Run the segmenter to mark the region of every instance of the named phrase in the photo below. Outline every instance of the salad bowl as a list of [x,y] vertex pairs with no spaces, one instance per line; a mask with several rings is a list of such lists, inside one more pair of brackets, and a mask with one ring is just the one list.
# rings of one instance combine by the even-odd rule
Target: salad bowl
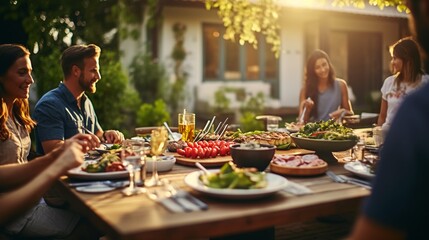
[[317,152],[335,152],[344,151],[350,149],[355,146],[358,142],[358,140],[356,139],[334,140],[318,139],[306,138],[298,136],[297,137],[297,133],[291,134],[291,137],[297,146],[304,149],[313,150]]

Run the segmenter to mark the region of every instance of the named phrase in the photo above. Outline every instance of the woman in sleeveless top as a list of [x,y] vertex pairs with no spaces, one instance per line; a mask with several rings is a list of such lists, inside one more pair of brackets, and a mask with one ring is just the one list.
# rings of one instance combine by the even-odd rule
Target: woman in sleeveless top
[[348,95],[348,89],[346,81],[335,77],[335,72],[328,55],[323,50],[315,50],[310,56],[306,65],[306,73],[304,86],[300,93],[300,105],[299,116],[303,115],[302,119],[304,123],[310,121],[328,120],[332,118],[336,119],[346,115],[353,115],[352,107]]

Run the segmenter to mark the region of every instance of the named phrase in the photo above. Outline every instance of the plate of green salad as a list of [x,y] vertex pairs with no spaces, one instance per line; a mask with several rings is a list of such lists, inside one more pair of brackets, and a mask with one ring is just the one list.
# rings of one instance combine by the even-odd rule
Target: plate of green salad
[[279,175],[268,173],[255,171],[254,169],[242,168],[236,168],[227,162],[221,169],[216,169],[208,170],[208,174],[201,171],[196,171],[187,175],[184,180],[186,184],[194,190],[213,197],[227,199],[252,199],[264,197],[271,195],[285,188],[288,183],[287,179]]

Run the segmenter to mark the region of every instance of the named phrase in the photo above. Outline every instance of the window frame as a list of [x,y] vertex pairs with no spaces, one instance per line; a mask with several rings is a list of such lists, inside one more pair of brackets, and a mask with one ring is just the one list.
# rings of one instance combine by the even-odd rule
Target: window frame
[[[266,57],[267,45],[265,39],[262,34],[258,36],[258,48],[256,49],[258,52],[258,59],[259,75],[257,79],[248,79],[247,76],[246,65],[247,67],[247,53],[246,48],[248,43],[241,45],[237,42],[239,55],[238,60],[238,69],[240,74],[240,78],[234,79],[228,79],[225,77],[226,67],[226,41],[232,41],[230,40],[226,40],[222,37],[225,32],[225,29],[222,24],[214,23],[202,23],[202,57],[203,61],[202,68],[202,82],[213,82],[217,81],[230,82],[251,82],[256,81],[269,82],[273,87],[273,83],[279,82],[280,63],[280,59],[276,59],[276,70],[275,77],[271,78],[266,77],[266,64],[267,55]],[[210,78],[205,76],[206,64],[205,66],[206,55],[205,48],[206,43],[204,34],[206,27],[214,27],[219,29],[220,37],[218,38],[219,50],[219,57],[217,60],[219,71],[219,78]]]

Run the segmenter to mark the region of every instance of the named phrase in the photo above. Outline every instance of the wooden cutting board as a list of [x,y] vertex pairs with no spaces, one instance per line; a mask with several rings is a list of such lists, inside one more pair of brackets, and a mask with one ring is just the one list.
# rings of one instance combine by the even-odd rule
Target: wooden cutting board
[[198,162],[205,167],[210,168],[220,167],[224,165],[226,163],[230,161],[232,161],[232,157],[230,155],[226,156],[218,156],[215,158],[209,158],[203,159],[195,158],[197,159],[187,158],[177,154],[173,156],[176,158],[176,164],[178,164],[192,167],[196,167],[194,163]]

